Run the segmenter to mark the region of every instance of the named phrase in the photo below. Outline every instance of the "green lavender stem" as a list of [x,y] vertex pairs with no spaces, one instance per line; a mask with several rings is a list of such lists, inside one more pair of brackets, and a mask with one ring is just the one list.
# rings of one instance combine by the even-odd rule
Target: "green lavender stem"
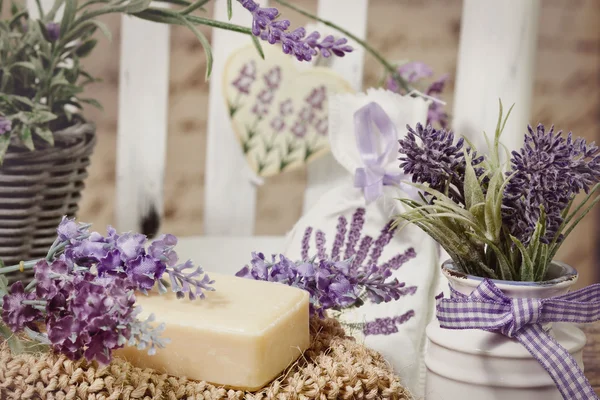
[[23,261],[23,265],[19,264],[0,268],[0,275],[21,270],[22,267],[24,271],[25,270],[32,269],[36,265],[39,260],[32,260],[24,262]]
[[347,30],[337,25],[330,21],[321,18],[303,9],[292,4],[285,0],[274,0],[278,3],[299,13],[334,29],[353,40],[360,45],[376,59],[377,59],[397,83],[408,93],[412,90],[406,81],[398,73],[395,67],[388,61],[376,50],[365,41],[359,38]]

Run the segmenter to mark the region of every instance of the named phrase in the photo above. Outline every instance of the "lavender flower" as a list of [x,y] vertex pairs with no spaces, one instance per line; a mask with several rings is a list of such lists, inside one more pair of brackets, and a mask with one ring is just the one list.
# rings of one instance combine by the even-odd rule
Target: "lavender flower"
[[269,42],[270,44],[281,43],[283,52],[286,54],[294,55],[299,61],[309,61],[320,52],[322,56],[329,57],[332,53],[341,57],[352,51],[352,47],[348,45],[346,39],[336,39],[332,36],[327,36],[320,43],[318,40],[320,36],[319,32],[314,32],[307,36],[304,28],[298,28],[292,31],[288,31],[290,24],[290,20],[277,20],[280,12],[275,8],[262,8],[254,0],[238,0],[244,8],[251,12],[253,17],[252,28],[252,33],[258,37]]
[[[338,217],[338,223],[336,227],[336,234],[331,254],[331,258],[335,261],[339,261],[339,256],[345,239],[347,227],[347,219],[343,216]],[[303,255],[304,259],[308,259],[308,248],[309,236],[306,240],[306,256]],[[310,237],[311,230],[306,229],[305,237],[307,233]]]
[[308,97],[304,100],[309,104],[311,108],[315,109],[322,110],[324,106],[324,103],[327,98],[326,87],[322,85],[312,90]]
[[[167,290],[162,278],[164,273],[168,273],[172,289],[181,298],[187,293],[191,299],[204,298],[204,291],[215,290],[210,286],[214,283],[199,267],[195,267],[191,261],[177,265],[178,257],[174,250],[177,240],[174,235],[163,235],[146,247],[146,236],[133,233],[118,234],[110,226],[106,236],[89,232],[89,225],[79,223],[64,217],[57,229],[58,239],[49,251],[48,259],[39,260],[34,266],[35,278],[32,291],[25,290],[21,282],[15,282],[2,300],[2,320],[15,332],[25,329],[49,343],[55,351],[62,353],[75,360],[83,357],[103,363],[110,362],[112,351],[128,343],[142,348],[149,347],[150,354],[167,342],[159,337],[165,326],[154,328],[147,322],[137,320],[140,311],[135,305],[135,290],[146,291],[157,285],[160,292]],[[38,332],[38,325],[45,325],[45,333]]]
[[301,121],[296,121],[293,126],[291,130],[291,131],[295,136],[299,138],[303,138],[307,133],[307,129],[306,124]]
[[600,158],[597,145],[589,144],[582,138],[573,139],[570,132],[566,138],[562,137],[562,131],[555,133],[552,126],[548,132],[541,123],[535,131],[529,125],[522,150],[512,152],[511,169],[507,174],[515,174],[505,188],[503,200],[503,220],[510,232],[524,244],[528,244],[540,216],[540,207],[544,208],[546,215],[546,233],[542,240],[544,244],[554,239],[563,220],[562,213],[575,195],[581,191],[588,192],[591,186],[600,181]]
[[10,132],[12,128],[12,124],[11,120],[8,119],[3,116],[0,115],[0,135],[3,135]]
[[409,310],[409,311],[401,315],[393,317],[376,318],[375,320],[365,323],[363,327],[363,333],[365,336],[376,335],[388,335],[393,334],[398,332],[398,325],[402,325],[415,316],[414,310]]
[[304,123],[310,123],[314,120],[315,116],[315,115],[314,111],[310,108],[306,107],[302,109],[301,110],[299,116],[300,120]]
[[59,39],[60,35],[60,24],[55,22],[50,22],[46,24],[46,29],[48,33],[48,37],[51,42],[57,41]]
[[349,307],[362,305],[360,294],[365,293],[367,297],[376,302],[386,302],[399,299],[406,291],[403,284],[399,283],[396,279],[388,279],[390,274],[382,273],[375,266],[367,272],[350,273],[350,261],[337,262],[329,260],[317,260],[293,262],[283,255],[273,256],[271,261],[267,261],[262,253],[253,253],[251,263],[238,272],[236,276],[252,279],[276,282],[300,288],[307,291],[310,295],[310,308],[313,315],[324,316],[327,309],[339,310]]
[[[433,76],[433,69],[428,65],[422,62],[414,61],[402,65],[397,68],[397,72],[407,83],[417,83],[422,80],[427,79]],[[438,123],[443,129],[448,125],[448,115],[444,110],[444,105],[434,101],[429,107],[428,112],[427,125],[431,125]],[[437,99],[444,89],[449,76],[447,74],[435,80],[425,91],[426,95]],[[396,93],[405,94],[393,76],[389,76],[386,81],[386,88]]]
[[284,101],[280,103],[280,112],[281,116],[286,116],[291,115],[294,111],[292,100],[288,98]]
[[279,133],[282,132],[286,125],[285,124],[284,120],[280,117],[278,116],[273,119],[270,124],[271,128],[273,128],[273,130]]
[[363,208],[358,208],[353,215],[349,233],[346,245],[344,257],[347,259],[351,257],[355,254],[355,247],[359,240],[361,231],[365,221],[364,219],[365,209]]
[[244,64],[238,75],[232,84],[239,92],[247,95],[250,93],[250,89],[256,78],[256,64],[254,60],[253,60],[245,64]]
[[[459,203],[464,204],[463,188],[465,165],[465,160],[463,150],[464,140],[462,137],[454,144],[454,134],[450,131],[433,129],[431,125],[423,127],[419,122],[414,130],[407,125],[408,133],[403,139],[399,140],[400,148],[400,166],[406,174],[412,175],[412,182],[426,183],[432,188],[443,193],[448,185],[449,197]],[[484,157],[477,157],[475,152],[472,156],[472,165],[478,165],[483,161]],[[469,148],[464,151],[471,152]],[[482,170],[476,169],[481,174]],[[416,141],[420,138],[420,143]]]
[[281,81],[281,69],[279,66],[275,66],[268,71],[263,76],[263,80],[266,86],[270,91],[274,91],[279,88]]
[[325,247],[325,245],[326,241],[324,232],[320,231],[319,229],[316,233],[316,245],[318,253],[318,257],[322,259],[326,258]]
[[4,296],[2,307],[2,318],[13,332],[18,332],[24,329],[25,327],[34,328],[34,324],[42,315],[41,311],[32,305],[25,305],[21,303],[26,300],[32,301],[36,299],[35,293],[26,293],[21,282],[18,281],[11,285],[10,292],[8,295]]
[[324,118],[317,120],[315,126],[317,133],[323,136],[326,136],[328,132],[328,117],[324,117]]

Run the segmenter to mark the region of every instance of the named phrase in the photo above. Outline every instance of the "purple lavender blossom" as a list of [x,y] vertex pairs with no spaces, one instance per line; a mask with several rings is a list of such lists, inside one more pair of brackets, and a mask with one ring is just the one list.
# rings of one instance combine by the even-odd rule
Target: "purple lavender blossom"
[[303,123],[312,123],[315,117],[315,113],[314,112],[311,108],[305,107],[300,111],[299,118]]
[[46,24],[46,29],[48,33],[48,37],[51,42],[57,41],[59,39],[60,35],[60,24],[55,22],[50,22]]
[[259,102],[255,103],[251,110],[253,114],[260,118],[263,118],[268,114],[269,110],[268,104],[257,101]]
[[[172,289],[180,298],[187,294],[191,299],[202,298],[205,291],[215,290],[210,286],[214,283],[199,267],[195,267],[191,261],[177,265],[178,257],[174,250],[177,240],[174,235],[163,235],[151,243],[146,252],[146,237],[135,233],[117,234],[115,230],[109,227],[106,236],[89,231],[89,226],[64,217],[57,229],[58,238],[49,251],[49,260],[41,259],[34,265],[35,284],[32,290],[25,290],[21,282],[14,283],[7,294],[2,299],[2,320],[15,332],[28,328],[37,335],[45,337],[55,351],[62,353],[74,360],[82,357],[105,364],[110,362],[112,351],[126,344],[150,347],[150,353],[167,342],[158,336],[164,328],[153,328],[148,323],[137,320],[140,309],[135,307],[135,290],[146,291],[157,285],[160,292],[167,290],[162,278],[163,274],[168,274]],[[45,324],[45,333],[38,332],[39,326]]]
[[[346,236],[347,226],[347,220],[343,215],[338,218],[338,223],[336,227],[336,234],[333,245],[331,254],[331,258],[335,261],[339,261],[340,253]],[[306,248],[306,256],[303,255],[304,259],[308,259],[308,247],[309,237],[306,240],[307,247]],[[307,233],[309,236],[312,231],[312,228],[306,230],[305,237]]]
[[[431,77],[433,74],[433,69],[428,65],[422,62],[414,61],[402,65],[397,68],[397,72],[405,81],[409,83],[413,83],[423,79]],[[401,89],[398,84],[397,81],[390,76],[387,80],[386,85],[387,89],[395,92],[400,93]]]
[[280,116],[276,117],[271,121],[270,125],[273,130],[279,133],[282,132],[286,125],[284,120]]
[[317,254],[320,259],[322,259],[326,258],[326,254],[325,245],[326,241],[324,232],[320,230],[318,230],[315,235],[317,251],[318,252]]
[[319,119],[317,120],[315,124],[315,129],[319,135],[324,136],[326,136],[328,132],[328,117],[323,117],[325,118]]
[[288,98],[284,101],[280,103],[280,115],[282,116],[286,116],[291,115],[294,111],[292,100]]
[[304,28],[298,28],[292,31],[288,31],[291,25],[289,20],[277,20],[280,12],[275,8],[262,8],[254,0],[237,0],[245,8],[251,12],[253,17],[252,28],[252,33],[263,40],[268,41],[270,44],[281,43],[283,52],[286,54],[294,55],[299,61],[309,61],[320,52],[323,57],[329,57],[332,53],[341,57],[352,51],[352,47],[347,44],[347,40],[344,38],[336,40],[333,36],[327,36],[320,43],[318,40],[320,36],[319,32],[314,32],[307,36]]
[[239,92],[247,95],[250,93],[250,89],[256,78],[256,64],[254,60],[253,60],[245,64],[244,64],[238,75],[232,84]]
[[263,76],[263,80],[266,86],[270,91],[274,91],[278,89],[280,85],[282,76],[281,67],[276,66],[267,71]]
[[[422,62],[414,61],[402,65],[397,68],[397,72],[407,83],[416,83],[424,79],[427,79],[433,76],[433,69],[428,65]],[[428,112],[427,125],[433,125],[437,123],[443,128],[447,128],[449,115],[445,112],[444,105],[434,101],[429,107]],[[433,82],[424,93],[429,96],[437,99],[444,89],[445,85],[450,76],[446,74]],[[393,77],[389,76],[386,82],[386,88],[394,92],[402,94],[406,94]]]
[[360,238],[360,233],[363,227],[365,221],[364,217],[365,213],[365,208],[358,208],[353,215],[352,220],[349,231],[345,249],[344,258],[347,259],[351,257],[355,254],[355,248]]
[[295,136],[299,138],[303,138],[307,133],[307,129],[306,124],[301,121],[296,121],[291,129],[291,131]]
[[308,255],[309,249],[309,243],[310,239],[313,229],[312,227],[308,227],[305,231],[302,241],[302,245],[301,254],[303,259],[306,260],[310,257]]
[[9,294],[4,296],[2,308],[2,318],[4,321],[13,332],[19,332],[26,327],[33,328],[35,327],[35,322],[39,320],[42,316],[41,311],[32,305],[25,305],[21,303],[25,300],[36,300],[36,296],[35,293],[26,293],[23,286],[22,282],[18,281],[11,285]]
[[3,135],[10,132],[12,128],[12,124],[11,120],[8,119],[1,115],[0,116],[0,135]]
[[262,103],[266,105],[271,104],[274,98],[274,93],[272,90],[264,89],[258,94],[258,100]]
[[396,279],[389,279],[389,274],[379,272],[375,266],[368,272],[351,273],[349,261],[336,262],[329,260],[317,260],[293,262],[283,255],[273,256],[271,261],[267,261],[262,253],[253,253],[251,263],[238,272],[235,276],[251,279],[276,282],[304,289],[310,294],[310,305],[311,313],[323,317],[328,309],[338,310],[363,304],[360,296],[363,292],[375,302],[396,300],[406,292],[404,285],[399,283]]
[[372,250],[370,259],[368,264],[377,264],[385,246],[390,242],[397,228],[396,226],[392,227],[392,223],[390,220],[384,227],[381,231],[380,235],[374,244]]
[[[419,122],[414,130],[407,125],[408,133],[403,139],[399,140],[400,148],[399,147],[401,166],[405,174],[412,175],[412,182],[426,183],[433,189],[443,192],[448,187],[449,197],[458,203],[464,204],[463,186],[465,167],[465,160],[463,150],[464,140],[462,137],[454,144],[454,134],[450,131],[433,129],[431,125],[423,127]],[[484,158],[472,153],[472,165],[476,166],[482,162]],[[471,152],[470,147],[464,151]],[[481,173],[480,168],[475,171]],[[419,143],[416,138],[420,139]]]
[[311,91],[311,92],[305,100],[309,104],[311,108],[315,109],[322,110],[324,106],[324,102],[325,102],[327,98],[327,94],[325,86],[321,85]]
[[524,146],[520,151],[512,151],[511,169],[507,175],[515,174],[506,187],[503,198],[503,219],[511,234],[525,244],[529,242],[540,216],[540,207],[544,207],[546,215],[546,233],[542,240],[545,244],[554,239],[563,220],[562,214],[572,198],[581,191],[588,192],[593,185],[600,181],[600,157],[597,146],[588,143],[582,138],[573,139],[570,132],[566,139],[562,135],[562,131],[555,133],[553,126],[548,132],[541,123],[535,131],[529,125]]

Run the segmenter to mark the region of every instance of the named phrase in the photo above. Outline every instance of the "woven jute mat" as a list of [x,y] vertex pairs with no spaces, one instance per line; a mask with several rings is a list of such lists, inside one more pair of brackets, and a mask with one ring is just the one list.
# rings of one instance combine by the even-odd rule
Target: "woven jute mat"
[[13,356],[5,344],[0,346],[0,399],[95,399],[153,399],[242,400],[282,400],[295,399],[302,400],[363,399],[376,400],[381,399],[408,400],[412,398],[380,354],[363,346],[345,335],[343,330],[337,321],[332,319],[321,320],[315,319],[311,321],[312,344],[299,360],[268,386],[256,393],[224,389],[205,382],[192,381],[185,378],[168,376],[149,369],[144,370],[134,367],[124,360],[116,359],[108,365],[100,367],[95,363],[80,361],[74,362],[61,355],[50,353]]

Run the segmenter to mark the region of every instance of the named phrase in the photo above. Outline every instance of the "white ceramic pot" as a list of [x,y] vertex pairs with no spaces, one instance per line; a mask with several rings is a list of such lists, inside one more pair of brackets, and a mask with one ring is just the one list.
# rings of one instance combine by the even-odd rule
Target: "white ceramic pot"
[[[441,328],[436,318],[427,327],[428,346],[425,361],[427,369],[425,400],[562,400],[562,397],[548,373],[528,351],[518,342],[500,334],[481,330],[453,330]],[[494,281],[497,287],[506,295],[513,298],[546,298],[566,294],[577,279],[577,271],[566,264],[553,262],[549,269],[547,281],[539,283],[529,282]],[[555,323],[543,326],[561,345],[571,353],[579,365],[583,370],[582,351],[586,341],[584,333],[573,324]],[[442,267],[443,273],[453,288],[459,292],[468,295],[481,283],[483,279],[458,272],[452,262],[446,262]]]

